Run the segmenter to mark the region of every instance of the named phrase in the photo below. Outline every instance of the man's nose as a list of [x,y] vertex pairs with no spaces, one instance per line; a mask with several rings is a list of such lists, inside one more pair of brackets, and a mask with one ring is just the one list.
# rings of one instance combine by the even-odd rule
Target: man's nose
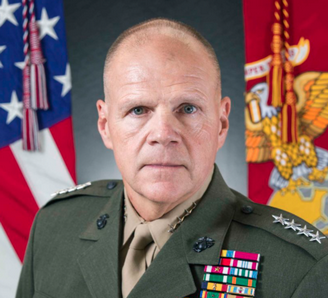
[[150,131],[147,138],[147,142],[151,145],[162,144],[160,145],[166,146],[179,143],[180,139],[181,139],[179,131],[179,122],[173,114],[169,112],[161,112],[163,113],[158,113],[153,116],[150,125]]

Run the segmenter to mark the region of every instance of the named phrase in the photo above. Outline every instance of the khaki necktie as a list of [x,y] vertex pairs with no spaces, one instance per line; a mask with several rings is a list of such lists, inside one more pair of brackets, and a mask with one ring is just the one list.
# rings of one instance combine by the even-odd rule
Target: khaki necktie
[[127,297],[146,270],[147,267],[146,262],[146,252],[148,245],[152,243],[153,241],[149,228],[147,224],[141,223],[136,228],[134,233],[134,237],[132,241],[128,250],[124,264],[122,269],[122,273],[123,277],[122,280],[123,284],[122,287],[122,291],[123,297]]

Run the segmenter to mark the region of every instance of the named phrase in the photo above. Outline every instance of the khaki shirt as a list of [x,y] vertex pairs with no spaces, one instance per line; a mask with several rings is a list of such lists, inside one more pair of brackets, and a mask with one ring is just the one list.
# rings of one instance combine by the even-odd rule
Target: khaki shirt
[[[154,242],[147,247],[146,256],[147,269],[151,263],[169,239],[172,234],[169,230],[171,225],[174,225],[177,221],[177,217],[181,217],[185,213],[184,210],[192,206],[193,202],[198,201],[204,194],[212,178],[213,170],[204,182],[200,189],[191,197],[164,215],[160,218],[150,222],[146,222],[143,218],[142,219],[132,205],[127,195],[125,188],[124,187],[126,221],[124,226],[123,237],[123,241],[121,249],[121,256],[120,258],[122,270],[126,256],[136,228],[141,222],[145,222],[148,226]],[[125,277],[122,274],[122,285]]]

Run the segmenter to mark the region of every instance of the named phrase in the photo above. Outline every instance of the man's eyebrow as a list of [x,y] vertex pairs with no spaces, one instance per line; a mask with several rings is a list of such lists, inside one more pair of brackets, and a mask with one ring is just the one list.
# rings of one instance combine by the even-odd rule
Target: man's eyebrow
[[[152,106],[158,104],[152,99],[148,99],[145,97],[138,96],[134,97],[135,96],[130,96],[120,102],[120,108],[124,109],[125,107],[133,105],[141,105]],[[206,96],[205,96],[200,93],[196,93],[190,92],[191,93],[187,93],[173,96],[168,100],[171,102],[185,102],[183,101],[192,102],[197,102],[207,100]]]
[[180,95],[175,98],[172,99],[175,100],[184,100],[184,99],[192,101],[198,101],[206,99],[204,98],[206,97],[199,93],[193,93],[189,94],[186,94]]
[[135,106],[144,106],[142,105],[149,106],[154,105],[154,101],[153,100],[149,100],[143,97],[136,97],[130,96],[120,102],[119,107],[120,110],[125,110],[131,108]]
[[172,97],[171,101],[188,101],[197,102],[207,100],[207,96],[198,90],[194,89],[173,97]]

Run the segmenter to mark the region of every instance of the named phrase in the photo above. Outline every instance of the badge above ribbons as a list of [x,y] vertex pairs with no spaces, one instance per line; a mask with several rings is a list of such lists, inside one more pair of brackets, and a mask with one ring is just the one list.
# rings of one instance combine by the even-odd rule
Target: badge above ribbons
[[260,254],[235,251],[233,250],[222,250],[219,258],[218,266],[205,266],[204,271],[205,272],[201,288],[200,298],[230,298],[255,297],[255,291],[258,275],[258,270],[260,258]]
[[[324,0],[315,0],[310,2],[303,0],[244,0],[245,47],[246,55],[245,77],[246,83],[245,110],[246,134],[246,159],[248,163],[249,183],[248,181],[249,197],[255,202],[269,205],[289,211],[308,221],[326,234],[328,234],[328,157],[328,63],[324,49],[328,48],[326,14],[328,2]],[[278,94],[281,100],[276,100]]]

